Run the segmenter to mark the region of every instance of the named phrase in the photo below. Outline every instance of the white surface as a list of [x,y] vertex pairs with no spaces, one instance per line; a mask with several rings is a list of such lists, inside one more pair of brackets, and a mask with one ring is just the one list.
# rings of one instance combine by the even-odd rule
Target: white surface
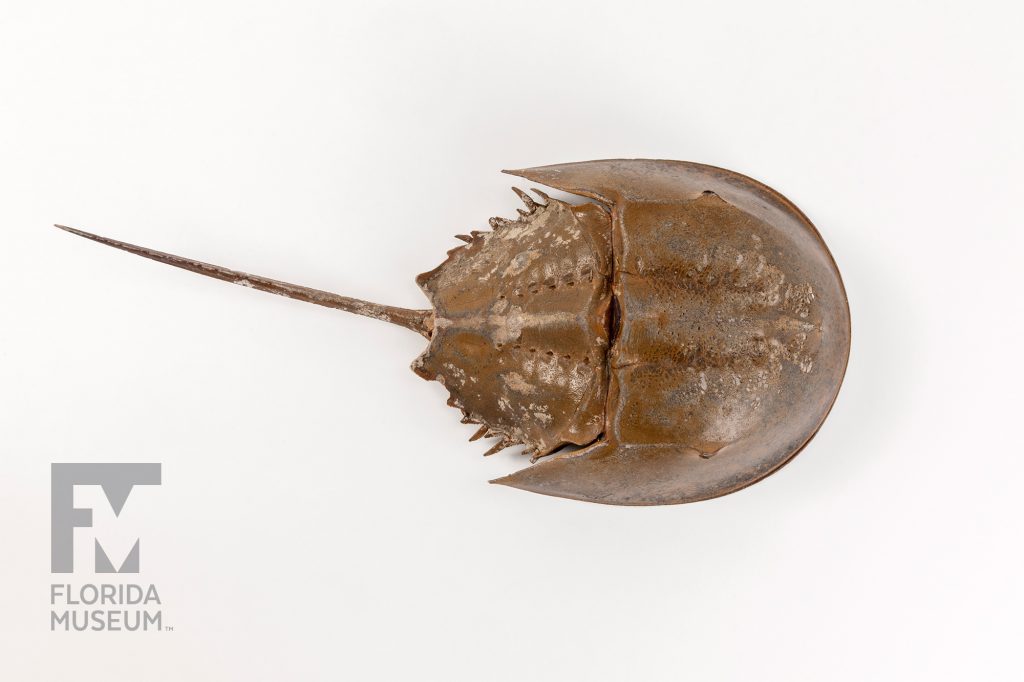
[[[6,2],[0,18],[0,516],[0,677],[12,680],[680,680],[899,680],[1020,679],[1021,596],[1021,209],[1024,64],[1017,3],[589,2],[572,3]],[[779,474],[736,495],[680,508],[614,508],[543,497],[485,483],[526,463],[510,452],[484,460],[439,385],[423,382],[406,369],[424,342],[403,329],[215,282],[89,243],[48,227],[54,221],[265,275],[398,305],[423,305],[412,277],[440,263],[455,233],[485,228],[488,216],[513,214],[518,203],[498,169],[607,157],[678,158],[723,166],[759,178],[793,199],[819,227],[845,275],[855,338],[847,378],[832,415],[811,445]],[[158,584],[170,633],[49,633],[49,536],[49,463],[56,461],[162,461],[164,485],[132,496],[117,532],[142,538],[142,581]]]

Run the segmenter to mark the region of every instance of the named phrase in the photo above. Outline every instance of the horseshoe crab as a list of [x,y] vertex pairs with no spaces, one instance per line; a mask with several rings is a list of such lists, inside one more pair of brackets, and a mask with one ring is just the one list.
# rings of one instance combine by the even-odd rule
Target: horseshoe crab
[[838,269],[817,230],[791,202],[761,183],[734,172],[695,163],[657,160],[604,160],[504,171],[593,201],[574,204],[514,189],[525,204],[515,219],[491,218],[491,230],[456,236],[467,243],[450,251],[442,265],[416,278],[432,308],[412,310],[376,304],[211,265],[60,226],[63,230],[145,257],[225,281],[398,324],[426,336],[430,344],[411,366],[422,378],[442,382],[466,423],[481,424],[471,440],[489,436],[499,439],[485,454],[522,443],[533,465],[492,482],[539,493],[608,504],[647,505],[686,503],[723,495],[762,479],[790,460],[818,431],[838,394],[850,349],[849,307]]

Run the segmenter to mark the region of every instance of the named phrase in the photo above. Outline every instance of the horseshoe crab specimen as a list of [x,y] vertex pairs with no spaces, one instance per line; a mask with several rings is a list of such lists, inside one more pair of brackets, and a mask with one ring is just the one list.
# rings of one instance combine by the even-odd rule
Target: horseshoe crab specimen
[[593,200],[575,205],[515,189],[525,205],[517,219],[492,218],[490,231],[472,231],[439,267],[416,278],[433,308],[416,311],[380,305],[194,261],[60,226],[69,232],[152,259],[226,281],[394,323],[422,334],[430,344],[411,366],[423,378],[440,381],[450,392],[449,404],[462,410],[464,422],[482,425],[472,438],[499,438],[485,455],[521,443],[532,457],[531,466],[493,482],[543,494],[609,504],[648,505],[693,502],[729,493],[767,476],[791,459],[817,432],[838,394],[849,352],[850,326],[847,300],[837,267],[816,229],[792,203],[763,184],[731,171],[694,163],[653,160],[605,160],[505,172]]

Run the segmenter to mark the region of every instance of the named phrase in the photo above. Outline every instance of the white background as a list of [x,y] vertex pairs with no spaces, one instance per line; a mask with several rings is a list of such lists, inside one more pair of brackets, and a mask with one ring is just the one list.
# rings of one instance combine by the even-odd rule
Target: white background
[[[0,677],[10,680],[900,680],[1021,679],[1021,499],[1021,197],[1024,62],[1017,2],[423,2],[8,2],[0,11]],[[518,203],[498,169],[610,157],[674,158],[725,166],[764,181],[793,199],[820,228],[845,278],[853,319],[852,361],[835,409],[812,445],[776,476],[728,497],[680,507],[616,508],[548,498],[485,483],[526,463],[512,451],[484,460],[439,384],[423,382],[407,369],[425,342],[404,329],[215,282],[102,247],[47,227],[54,221],[268,276],[398,305],[424,306],[412,277],[439,264],[457,232],[484,228],[490,215],[512,215]],[[87,571],[68,577],[49,574],[49,464],[55,461],[151,461],[164,463],[164,485],[136,489],[111,533],[141,539],[142,581],[158,584],[170,633],[50,633],[49,584],[96,580]],[[90,565],[88,530],[79,530],[79,564]]]

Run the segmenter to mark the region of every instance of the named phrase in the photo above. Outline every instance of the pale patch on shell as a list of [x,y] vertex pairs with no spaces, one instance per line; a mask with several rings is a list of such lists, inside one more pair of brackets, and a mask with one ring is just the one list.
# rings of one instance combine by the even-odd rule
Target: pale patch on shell
[[520,393],[533,393],[536,388],[529,383],[517,372],[510,372],[504,375],[505,382],[508,387],[513,390]]
[[538,259],[541,255],[540,251],[536,250],[530,250],[519,253],[513,258],[502,274],[503,277],[509,277],[519,275],[529,267],[531,263]]

